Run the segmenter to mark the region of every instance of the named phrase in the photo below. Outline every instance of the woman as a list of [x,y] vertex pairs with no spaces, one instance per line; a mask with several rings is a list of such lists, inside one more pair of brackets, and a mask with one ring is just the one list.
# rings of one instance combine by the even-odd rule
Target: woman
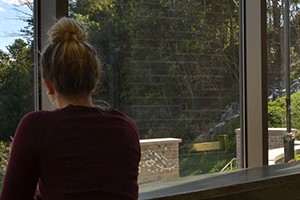
[[47,89],[47,93],[51,101],[58,109],[51,111],[38,111],[27,114],[21,121],[16,131],[5,176],[0,200],[33,200],[36,192],[40,193],[38,197],[47,200],[73,200],[82,199],[129,200],[138,198],[138,188],[137,181],[140,156],[140,149],[138,132],[134,121],[127,116],[113,109],[97,108],[92,101],[92,94],[98,83],[100,76],[99,71],[100,63],[93,47],[86,42],[86,34],[82,26],[75,19],[61,18],[49,31],[50,43],[41,56],[41,62],[43,81]]

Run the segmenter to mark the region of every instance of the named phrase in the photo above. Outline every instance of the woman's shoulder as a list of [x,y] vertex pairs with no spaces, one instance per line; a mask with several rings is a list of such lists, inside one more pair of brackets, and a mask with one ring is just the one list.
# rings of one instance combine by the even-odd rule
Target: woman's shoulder
[[106,115],[117,117],[122,118],[132,121],[134,120],[132,118],[121,111],[118,110],[114,108],[108,108],[105,112],[108,114]]
[[25,114],[23,118],[34,119],[49,115],[49,114],[53,112],[54,111],[32,111],[30,112],[26,114]]
[[39,111],[32,111],[23,116],[19,123],[15,133],[14,139],[14,141],[16,137],[18,138],[22,138],[22,140],[30,138],[30,139],[35,138],[37,133],[39,133],[39,130],[44,128],[47,123],[49,123],[47,119],[44,117],[46,113],[47,112]]
[[51,116],[51,112],[49,111],[32,111],[23,116],[22,120],[21,118],[21,123],[35,123],[39,121],[45,120],[46,117],[47,119],[50,114]]
[[136,124],[133,118],[132,118],[128,115],[114,108],[110,108],[106,110],[107,115],[112,116],[119,119],[124,121],[131,125],[136,131],[137,129]]

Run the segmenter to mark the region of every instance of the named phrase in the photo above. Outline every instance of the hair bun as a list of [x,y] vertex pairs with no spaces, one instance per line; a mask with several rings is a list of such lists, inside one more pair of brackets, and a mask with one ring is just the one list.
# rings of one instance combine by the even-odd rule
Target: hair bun
[[86,33],[82,25],[81,26],[78,22],[71,18],[63,17],[53,26],[51,28],[48,33],[48,34],[50,37],[51,42],[56,43],[62,42],[65,41],[69,41],[82,42],[86,41],[87,37]]

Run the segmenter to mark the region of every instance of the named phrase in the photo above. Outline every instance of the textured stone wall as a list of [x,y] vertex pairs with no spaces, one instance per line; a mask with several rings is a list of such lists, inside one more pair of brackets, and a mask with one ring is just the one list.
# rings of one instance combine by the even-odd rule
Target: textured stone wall
[[144,139],[140,141],[142,154],[140,165],[139,179],[139,183],[151,182],[155,181],[172,179],[179,178],[179,149],[178,149],[181,139],[171,138],[160,138],[158,139]]

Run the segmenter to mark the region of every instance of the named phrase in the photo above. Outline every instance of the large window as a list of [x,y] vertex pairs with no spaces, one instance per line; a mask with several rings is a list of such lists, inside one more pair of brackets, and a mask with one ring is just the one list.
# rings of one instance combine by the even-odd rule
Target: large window
[[[285,1],[279,0],[260,1],[226,0],[205,1],[193,0],[186,1],[152,0],[129,0],[125,2],[121,0],[101,1],[69,0],[58,0],[51,2],[36,0],[35,40],[36,50],[40,50],[47,42],[45,34],[56,18],[66,14],[79,20],[88,27],[90,43],[95,46],[103,64],[103,71],[101,79],[101,86],[95,95],[95,99],[99,104],[104,101],[130,116],[136,121],[140,134],[143,153],[141,172],[150,172],[150,177],[157,177],[151,181],[174,178],[174,174],[163,176],[164,173],[175,171],[178,177],[211,173],[240,168],[280,163],[284,159],[273,160],[272,150],[281,148],[283,154],[285,150],[283,138],[290,126],[295,133],[299,126],[298,114],[299,72],[299,50],[298,46],[299,22],[299,3],[292,1],[288,4],[289,12],[285,13]],[[34,109],[34,92],[39,92],[38,78],[33,86],[34,79],[31,32],[32,20],[28,20],[30,27],[23,33],[29,33],[28,40],[17,40],[8,48],[8,52],[1,51],[0,84],[0,140],[9,141],[21,117],[26,113]],[[36,108],[47,109],[51,107],[42,90],[41,95],[36,95]],[[169,145],[170,141],[180,145],[173,147]],[[156,144],[151,147],[147,144]],[[36,53],[35,64],[38,57]]]
[[[154,0],[144,1],[88,1],[79,0],[70,2],[70,15],[85,23],[89,28],[90,41],[97,49],[103,64],[103,75],[100,89],[96,95],[96,99],[103,100],[132,117],[136,122],[140,132],[141,139],[166,138],[178,138],[182,140],[179,146],[179,164],[180,176],[185,176],[203,174],[236,168],[236,129],[240,127],[239,82],[239,6],[238,1],[230,0],[204,1],[195,0],[187,1],[158,1]],[[155,153],[162,155],[152,159],[158,159],[149,168],[155,177],[155,171],[172,170],[172,160],[168,160],[169,167],[160,168],[160,163],[167,152],[158,148]],[[224,167],[229,163],[229,168]]]

